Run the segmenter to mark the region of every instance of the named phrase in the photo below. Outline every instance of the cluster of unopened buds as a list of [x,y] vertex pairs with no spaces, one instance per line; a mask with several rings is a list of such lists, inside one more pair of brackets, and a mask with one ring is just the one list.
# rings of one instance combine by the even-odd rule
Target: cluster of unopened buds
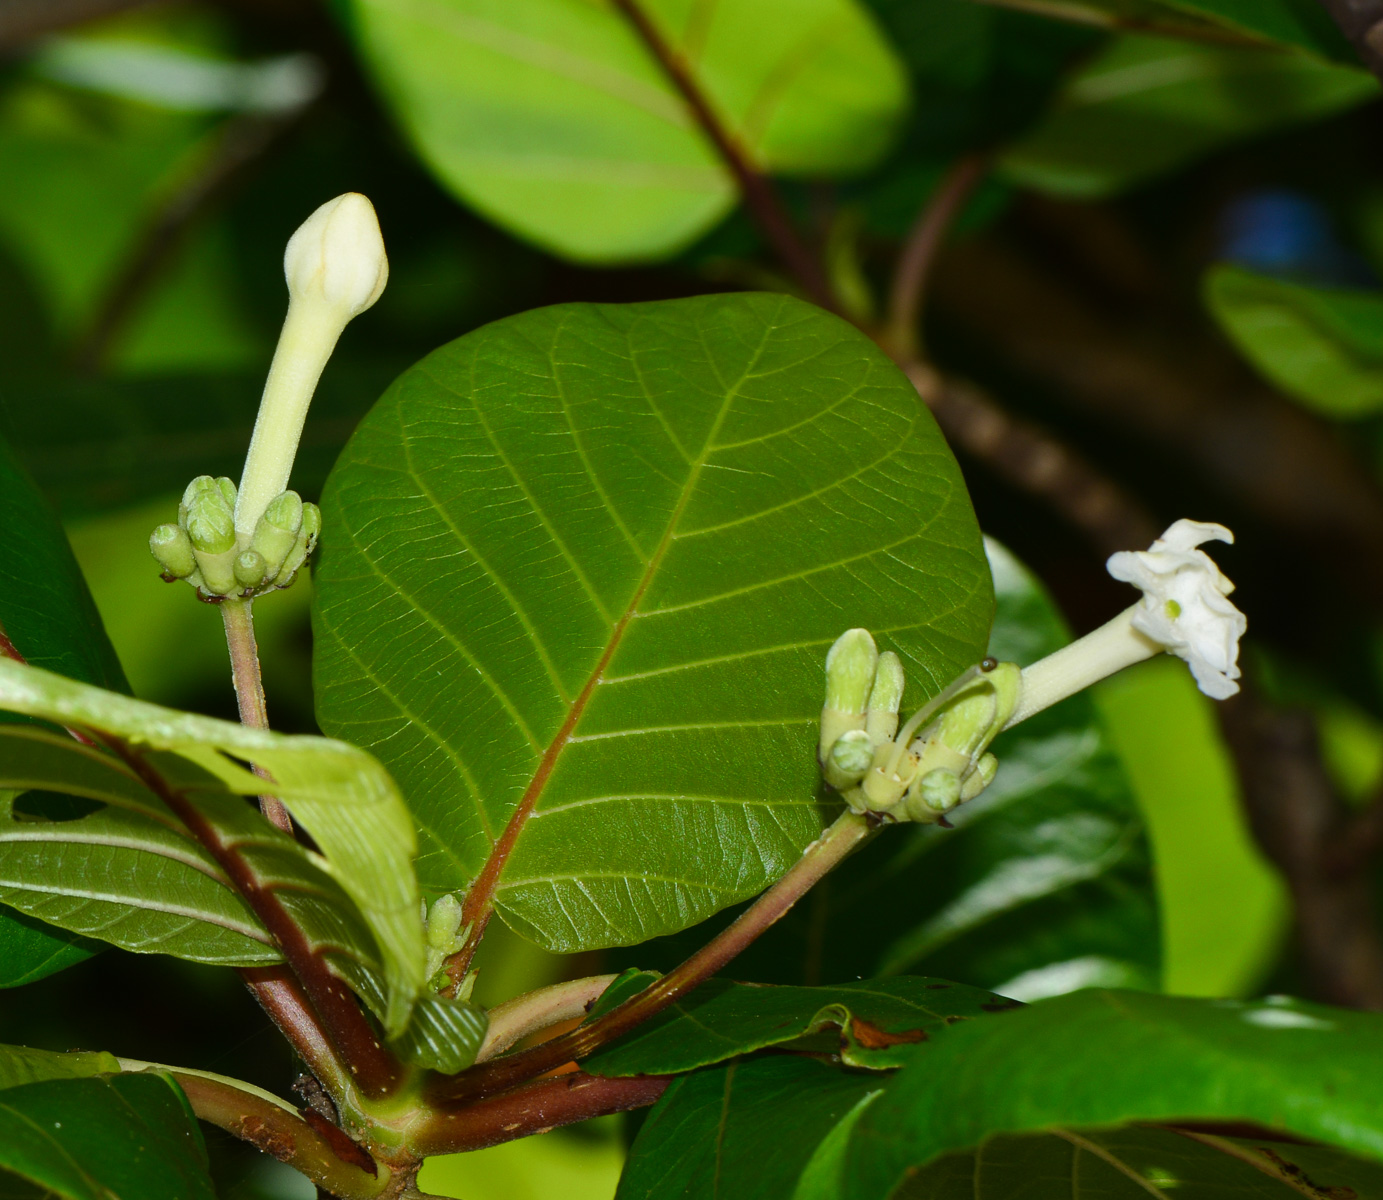
[[196,588],[200,598],[213,602],[229,597],[245,599],[290,586],[316,544],[321,528],[321,511],[291,490],[282,492],[265,508],[248,540],[239,537],[235,528],[236,486],[230,478],[203,475],[190,482],[180,502],[177,523],[157,526],[150,538],[150,548],[168,582],[182,578]]
[[1027,668],[989,658],[964,672],[898,729],[905,680],[901,660],[892,651],[879,652],[865,629],[850,629],[833,644],[826,658],[826,701],[821,715],[818,759],[825,781],[841,793],[851,810],[887,821],[946,824],[946,813],[979,795],[993,781],[999,765],[988,746],[1000,732],[1123,668],[1165,652],[1184,659],[1204,694],[1222,700],[1238,692],[1238,647],[1247,621],[1228,598],[1234,586],[1198,546],[1210,540],[1233,542],[1233,535],[1223,526],[1180,519],[1145,551],[1116,553],[1107,563],[1110,574],[1143,590],[1141,599],[1102,627]]
[[858,628],[847,631],[833,645],[826,659],[827,693],[822,715],[818,755],[825,780],[840,792],[854,812],[874,814],[887,821],[943,824],[948,811],[980,794],[994,778],[998,764],[988,745],[1012,716],[1021,685],[1018,665],[987,658],[961,675],[899,728],[899,712],[905,681],[901,661],[891,650],[879,653],[869,632]]

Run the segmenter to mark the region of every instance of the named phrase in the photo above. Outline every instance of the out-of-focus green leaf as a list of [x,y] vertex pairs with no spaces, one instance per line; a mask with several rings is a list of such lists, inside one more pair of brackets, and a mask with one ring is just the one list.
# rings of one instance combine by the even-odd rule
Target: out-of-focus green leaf
[[1013,1007],[1015,1002],[978,989],[927,978],[899,977],[816,988],[745,985],[723,980],[709,981],[653,1019],[583,1063],[583,1069],[602,1075],[668,1074],[684,1072],[756,1050],[791,1042],[799,1049],[808,1048],[798,1040],[817,1035],[810,1048],[839,1054],[846,1065],[876,1069],[900,1066],[905,1048],[926,1041],[931,1031],[970,1017]]
[[1323,8],[1312,0],[990,0],[1031,13],[1113,29],[1127,29],[1218,44],[1277,45],[1299,49],[1335,61],[1357,65],[1357,55]]
[[612,1200],[625,1156],[616,1128],[610,1126],[618,1117],[595,1123],[586,1123],[573,1132],[559,1130],[542,1137],[518,1139],[476,1152],[427,1158],[418,1176],[418,1187],[431,1195],[459,1197],[502,1197],[506,1200],[549,1200],[559,1196],[564,1200]]
[[1245,1121],[1320,1141],[1373,1158],[1383,1157],[1383,1122],[1377,1106],[1377,1077],[1383,1062],[1383,1017],[1274,997],[1255,1002],[1197,1000],[1131,992],[1087,991],[942,1030],[892,1082],[854,1128],[846,1155],[843,1194],[849,1200],[884,1200],[910,1172],[946,1152],[978,1146],[989,1135],[1141,1121]]
[[[236,808],[255,824],[244,836],[272,839],[276,832],[232,797],[269,791],[279,796],[325,854],[324,866],[358,909],[379,947],[385,981],[385,1028],[390,1037],[400,1035],[424,980],[423,930],[419,917],[420,895],[412,860],[417,849],[411,819],[390,777],[376,761],[358,748],[323,738],[281,735],[166,709],[73,682],[20,664],[0,659],[0,707],[64,725],[73,725],[117,736],[137,748],[168,752],[170,759],[164,770],[179,759],[213,778],[229,795],[194,795],[206,787],[201,779],[177,780],[202,807],[224,799],[213,819],[233,823]],[[267,782],[240,765],[243,760],[266,769],[272,777]],[[42,785],[62,790],[61,780]],[[117,801],[104,793],[96,799]]]
[[[80,680],[120,690],[129,690],[125,677],[60,524],[9,446],[0,438],[0,570],[0,627],[28,661]],[[16,986],[40,979],[88,958],[95,948],[83,939],[63,935],[7,913],[0,913],[0,986]]]
[[111,1074],[120,1072],[119,1062],[113,1055],[103,1052],[75,1052],[63,1054],[17,1046],[0,1045],[0,1090],[51,1079],[80,1078],[103,1074]]
[[1236,266],[1220,265],[1208,271],[1204,288],[1207,306],[1231,340],[1266,379],[1308,407],[1328,417],[1347,418],[1371,415],[1383,410],[1383,293],[1367,290],[1303,285],[1252,272]]
[[325,729],[375,750],[397,774],[419,819],[424,885],[441,892],[463,888],[497,852],[496,908],[513,929],[560,952],[631,943],[687,926],[771,884],[819,833],[835,802],[822,794],[814,755],[825,650],[848,625],[867,624],[902,655],[919,701],[981,656],[991,600],[977,527],[955,461],[911,385],[865,336],[846,324],[790,297],[747,294],[623,306],[559,306],[495,323],[436,352],[400,379],[357,431],[328,483],[314,613],[318,714]]
[[134,1074],[101,1079],[49,1080],[6,1089],[0,1097],[0,1189],[7,1194],[74,1200],[215,1200],[204,1144],[188,1102],[172,1081],[156,1074]]
[[789,1055],[749,1059],[679,1077],[672,1082],[638,1133],[616,1195],[618,1200],[698,1200],[733,1197],[737,1200],[782,1200],[791,1193],[818,1144],[869,1094],[880,1087],[880,1078],[872,1072],[847,1072],[813,1059]]
[[1001,156],[1002,176],[1018,184],[1061,195],[1089,198],[1111,195],[1186,166],[1220,148],[1273,131],[1321,119],[1377,98],[1379,85],[1368,72],[1290,52],[1207,45],[1131,34],[1117,39],[1072,77],[1056,98],[1046,118]]
[[1152,843],[1163,934],[1165,990],[1174,994],[1202,996],[1242,995],[1253,990],[1269,966],[1284,933],[1288,907],[1284,885],[1255,845],[1241,804],[1235,767],[1219,733],[1211,701],[1201,695],[1181,660],[1165,656],[1122,672],[1095,688],[1096,701],[1144,814]]
[[[575,0],[350,0],[350,22],[380,87],[427,163],[467,203],[519,235],[570,259],[604,262],[658,258],[673,253],[713,225],[735,202],[734,181],[676,88],[618,8]],[[872,164],[887,146],[906,102],[906,76],[891,50],[856,0],[730,0],[700,8],[680,0],[639,0],[751,162],[767,171],[816,176],[855,172]]]
[[[737,959],[735,970],[745,978],[807,984],[922,971],[1028,1000],[1090,986],[1157,987],[1160,976],[1158,920],[1151,865],[1141,815],[1117,755],[1088,696],[1075,696],[1002,735],[993,745],[1001,767],[988,791],[951,814],[955,829],[909,826],[888,828],[820,883],[810,896]],[[988,652],[1025,665],[1065,645],[1070,636],[1045,591],[1010,554],[991,540],[987,544],[998,606]],[[640,948],[640,958],[662,966],[681,959],[708,936],[698,929],[670,949]]]

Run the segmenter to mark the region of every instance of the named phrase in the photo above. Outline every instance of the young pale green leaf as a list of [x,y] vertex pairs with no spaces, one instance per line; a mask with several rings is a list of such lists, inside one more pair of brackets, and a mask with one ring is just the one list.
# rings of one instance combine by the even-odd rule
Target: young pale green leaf
[[[983,795],[952,813],[953,829],[908,826],[886,830],[833,872],[809,905],[800,905],[736,960],[735,973],[750,979],[794,984],[843,981],[880,974],[919,973],[960,980],[1027,1000],[1089,986],[1157,987],[1161,973],[1156,889],[1140,809],[1107,733],[1088,696],[1075,696],[1000,736],[992,746],[1001,764],[995,781]],[[1070,633],[1040,583],[992,539],[986,543],[998,607],[988,647],[993,656],[1026,665],[1068,643]],[[685,957],[710,936],[702,928],[660,947],[639,947],[640,960],[666,968]]]
[[[946,1155],[911,1176],[893,1195],[893,1200],[989,1200],[1020,1195],[1026,1200],[1145,1200],[1150,1195],[1168,1194],[1186,1200],[1295,1200],[1303,1194],[1320,1200],[1346,1200],[1383,1195],[1383,1167],[1327,1147],[1144,1126],[1111,1129],[1061,1130],[1048,1134],[994,1137],[973,1151]],[[800,1189],[794,1200],[823,1200],[838,1193],[805,1193]]]
[[171,1080],[153,1073],[95,1079],[57,1079],[12,1087],[0,1093],[0,1193],[67,1200],[216,1200],[199,1127],[183,1094]]
[[848,1072],[810,1058],[787,1055],[747,1059],[674,1079],[641,1128],[621,1178],[615,1200],[781,1200],[791,1194],[818,1144],[880,1087],[880,1077],[872,1072]]
[[0,1090],[51,1079],[82,1078],[98,1075],[118,1073],[121,1069],[118,1061],[113,1055],[103,1052],[84,1052],[58,1053],[19,1046],[0,1045]]
[[[263,847],[266,869],[272,873],[275,853],[286,856],[284,869],[299,870],[309,865],[284,837],[276,850],[275,831],[231,797],[269,791],[279,796],[324,852],[318,861],[359,911],[377,945],[386,982],[384,1024],[390,1037],[402,1032],[421,984],[425,961],[418,886],[412,861],[416,846],[411,819],[391,779],[377,761],[355,747],[323,738],[280,735],[162,708],[73,682],[5,659],[0,662],[0,708],[113,735],[137,748],[166,752],[159,769],[166,775],[198,769],[177,783],[224,827]],[[309,894],[300,903],[321,909],[320,919],[344,926],[351,922],[351,906],[321,905]],[[273,777],[269,784],[240,764],[242,760],[264,767]],[[300,902],[293,887],[281,890],[285,905]],[[237,830],[237,822],[252,821],[250,830]],[[61,781],[44,785],[62,789]]]
[[[128,692],[128,685],[59,521],[7,444],[0,438],[0,528],[8,532],[0,540],[0,629],[32,663],[84,681]],[[0,987],[34,982],[91,956],[97,945],[0,912]]]
[[1037,1131],[1056,1125],[1111,1125],[1134,1121],[1243,1121],[1317,1140],[1373,1158],[1383,1158],[1383,1123],[1377,1104],[1377,1077],[1383,1058],[1383,1017],[1274,997],[1253,1002],[1195,1000],[1132,992],[1088,991],[947,1029],[920,1051],[856,1125],[846,1156],[844,1196],[851,1200],[883,1200],[910,1173],[944,1153],[976,1146],[992,1134]]
[[853,982],[832,987],[776,987],[712,980],[621,1039],[583,1062],[583,1070],[602,1075],[668,1074],[684,1072],[756,1050],[793,1043],[794,1048],[837,1054],[847,1065],[882,1070],[901,1065],[908,1048],[927,1041],[933,1031],[960,1020],[1016,1006],[1015,1002],[981,990],[919,976]]
[[1378,82],[1361,68],[1327,63],[1305,55],[1129,35],[1116,39],[1070,79],[1043,120],[1001,156],[1001,174],[1012,182],[1055,194],[1084,198],[1106,197],[1183,167],[1225,146],[1342,112],[1378,97]]
[[404,1035],[393,1043],[394,1048],[408,1062],[447,1074],[454,1074],[473,1064],[483,1042],[488,1026],[488,1017],[483,1009],[467,1002],[436,996],[428,996],[420,999],[415,1006],[409,1026]]
[[[352,28],[380,87],[421,154],[447,187],[490,218],[557,254],[595,263],[647,259],[672,254],[712,226],[735,202],[735,182],[685,100],[618,6],[573,0],[349,0]],[[871,165],[887,146],[907,103],[905,72],[857,0],[729,0],[697,10],[681,0],[637,0],[751,163],[766,171],[819,176],[856,172]]]
[[1222,265],[1211,269],[1205,280],[1206,304],[1227,335],[1265,378],[1308,407],[1328,417],[1349,418],[1372,415],[1383,410],[1383,291],[1309,286],[1261,275],[1236,266]]
[[992,0],[1024,11],[1109,29],[1124,29],[1215,44],[1240,44],[1261,48],[1276,46],[1302,50],[1319,57],[1357,66],[1358,58],[1349,43],[1316,0]]
[[438,892],[477,886],[516,932],[560,952],[637,942],[690,925],[772,883],[819,833],[835,804],[822,793],[814,753],[826,650],[844,628],[863,624],[903,657],[916,703],[982,656],[992,599],[978,531],[955,461],[911,385],[862,333],[787,296],[745,294],[623,306],[559,306],[498,322],[445,346],[403,376],[358,429],[325,490],[323,555],[314,581],[315,679],[322,727],[373,749],[399,778],[419,819],[423,883]]

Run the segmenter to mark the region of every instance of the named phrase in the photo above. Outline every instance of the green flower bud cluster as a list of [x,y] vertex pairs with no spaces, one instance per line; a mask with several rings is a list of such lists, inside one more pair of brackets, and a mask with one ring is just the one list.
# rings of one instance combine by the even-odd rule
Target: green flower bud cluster
[[234,519],[237,491],[233,480],[202,475],[190,482],[179,505],[178,523],[157,526],[150,538],[150,551],[159,563],[165,580],[184,579],[197,589],[200,598],[213,602],[230,597],[244,599],[289,586],[316,544],[321,528],[321,511],[291,491],[282,492],[269,504],[248,540],[237,536]]
[[841,792],[854,812],[875,814],[888,821],[932,823],[942,820],[952,808],[979,795],[994,778],[999,763],[987,747],[1013,713],[1022,683],[1018,665],[987,660],[965,672],[899,729],[899,713],[905,681],[901,661],[891,652],[879,653],[869,632],[855,628],[842,635],[828,652],[826,702],[822,712],[818,758],[826,783]]

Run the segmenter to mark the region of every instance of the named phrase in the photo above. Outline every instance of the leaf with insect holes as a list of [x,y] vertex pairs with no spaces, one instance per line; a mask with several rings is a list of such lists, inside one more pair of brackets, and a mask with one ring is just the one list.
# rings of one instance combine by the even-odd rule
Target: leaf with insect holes
[[490,899],[511,929],[563,953],[639,941],[688,926],[774,882],[819,833],[840,802],[823,791],[814,757],[826,650],[845,627],[863,624],[902,656],[916,703],[982,656],[993,600],[979,533],[956,462],[911,384],[863,333],[788,296],[745,294],[621,306],[570,305],[539,310],[489,325],[438,350],[402,376],[356,431],[323,493],[324,537],[314,587],[315,681],[322,728],[376,752],[401,782],[419,822],[423,885],[440,893],[472,887],[472,907]]
[[[235,836],[270,847],[276,832],[234,798],[268,791],[278,795],[323,851],[312,861],[353,903],[338,910],[351,920],[357,909],[378,949],[384,980],[382,1019],[389,1037],[401,1034],[422,984],[425,959],[418,887],[412,861],[416,844],[410,817],[391,779],[378,762],[357,748],[323,738],[280,735],[166,709],[81,684],[7,660],[0,660],[0,708],[117,737],[139,750],[165,752],[164,774],[180,770],[186,778],[173,780]],[[269,783],[240,763],[255,763],[270,772]],[[128,802],[128,783],[114,787]],[[39,785],[66,791],[60,780]],[[117,803],[104,793],[93,798]],[[293,845],[279,834],[284,847]]]

